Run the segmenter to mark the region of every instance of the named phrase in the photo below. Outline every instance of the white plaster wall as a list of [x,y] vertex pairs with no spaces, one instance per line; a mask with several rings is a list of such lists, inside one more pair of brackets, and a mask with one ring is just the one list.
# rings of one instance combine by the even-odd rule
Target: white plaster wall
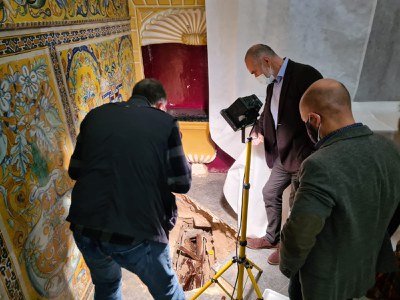
[[[400,1],[394,0],[376,1],[378,0],[309,0],[305,1],[291,0],[207,0],[206,5],[208,44],[210,106],[210,127],[212,138],[222,149],[235,158],[239,156],[243,148],[240,139],[240,133],[234,133],[219,114],[220,110],[227,107],[239,97],[255,93],[263,102],[265,97],[265,86],[259,84],[248,72],[244,64],[244,55],[250,46],[257,43],[268,44],[281,56],[314,66],[326,77],[337,79],[345,84],[354,99],[357,93],[357,101],[353,106],[357,120],[368,124],[375,130],[397,130],[397,121],[400,116],[400,99],[392,96],[397,93],[400,98],[400,58],[394,50],[400,48]],[[380,97],[373,97],[371,103],[371,90]],[[385,86],[376,78],[384,77]]]
[[[325,78],[333,78],[342,82],[357,101],[353,102],[353,110],[356,120],[368,125],[374,130],[390,134],[396,130],[400,114],[400,99],[392,95],[400,96],[400,59],[398,55],[400,48],[400,0],[394,0],[220,0],[206,0],[206,11],[209,76],[209,107],[210,129],[213,140],[226,152],[237,160],[228,173],[224,188],[225,196],[234,210],[240,211],[241,196],[240,191],[245,147],[241,142],[241,132],[234,132],[221,116],[220,111],[230,105],[239,97],[255,94],[264,102],[265,98],[266,86],[260,84],[248,72],[244,63],[244,56],[248,48],[254,44],[261,43],[269,45],[282,57],[288,57],[295,61],[312,65],[320,71]],[[250,181],[251,185],[249,205],[249,216],[252,221],[248,225],[249,236],[261,236],[265,231],[266,214],[258,208],[263,206],[261,190],[269,175],[263,156],[263,151],[252,151],[252,160]],[[288,214],[288,191],[284,191],[283,222]],[[263,176],[254,176],[260,170],[267,174]]]

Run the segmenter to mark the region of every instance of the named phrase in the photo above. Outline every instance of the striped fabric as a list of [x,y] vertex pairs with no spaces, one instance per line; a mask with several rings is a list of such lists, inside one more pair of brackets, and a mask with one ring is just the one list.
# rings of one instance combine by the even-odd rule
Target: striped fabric
[[181,141],[179,126],[177,121],[175,121],[175,125],[172,130],[170,136],[168,140],[168,151],[167,155],[168,165],[168,184],[171,190],[178,193],[186,193],[190,189],[191,181],[191,167],[187,161],[184,153]]

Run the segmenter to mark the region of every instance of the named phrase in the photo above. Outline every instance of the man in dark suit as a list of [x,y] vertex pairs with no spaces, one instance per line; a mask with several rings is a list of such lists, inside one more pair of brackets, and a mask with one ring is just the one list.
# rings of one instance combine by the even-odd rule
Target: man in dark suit
[[[258,238],[249,238],[247,246],[252,249],[279,248],[282,213],[282,193],[292,183],[292,188],[289,202],[291,207],[294,196],[293,184],[301,163],[313,151],[314,147],[309,138],[299,112],[299,102],[306,89],[315,81],[323,77],[314,67],[294,62],[287,58],[280,58],[268,45],[256,44],[249,48],[245,56],[246,67],[259,81],[265,84],[269,83],[267,89],[267,95],[264,109],[255,127],[255,134],[253,144],[264,143],[267,164],[271,170],[271,174],[263,190],[263,195],[268,221],[267,231],[265,236]],[[279,251],[275,250],[268,258],[269,263],[275,265],[279,264]]]

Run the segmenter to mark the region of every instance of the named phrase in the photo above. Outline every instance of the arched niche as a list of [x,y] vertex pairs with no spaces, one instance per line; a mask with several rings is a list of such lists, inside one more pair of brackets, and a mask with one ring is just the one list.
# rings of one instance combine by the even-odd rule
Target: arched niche
[[187,159],[192,163],[192,170],[194,174],[201,174],[208,171],[205,165],[211,163],[216,157],[215,145],[209,134],[208,115],[208,70],[205,8],[191,8],[189,9],[170,9],[157,12],[150,12],[144,16],[144,20],[140,29],[141,47],[144,73],[145,77],[156,78],[162,82],[166,90],[168,98],[168,111],[178,118],[182,135],[182,141]]
[[142,50],[143,65],[145,77],[150,77],[159,79],[165,87],[167,92],[169,103],[168,108],[177,111],[185,112],[195,118],[207,117],[208,111],[208,70],[206,36],[206,22],[204,9],[200,8],[194,9],[169,9],[149,15],[143,23],[140,30]]

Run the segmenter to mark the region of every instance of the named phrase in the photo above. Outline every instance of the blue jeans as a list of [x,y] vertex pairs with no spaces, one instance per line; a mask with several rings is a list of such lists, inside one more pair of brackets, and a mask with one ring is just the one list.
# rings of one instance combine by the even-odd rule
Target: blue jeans
[[165,299],[178,300],[185,299],[184,292],[179,284],[175,273],[171,266],[171,262],[169,246],[158,242],[146,241],[136,245],[122,245],[112,244],[91,239],[87,237],[74,233],[74,238],[77,245],[82,254],[87,265],[90,270],[92,281],[95,287],[95,300],[117,300],[121,299],[121,267],[135,273],[148,288],[154,299]]

